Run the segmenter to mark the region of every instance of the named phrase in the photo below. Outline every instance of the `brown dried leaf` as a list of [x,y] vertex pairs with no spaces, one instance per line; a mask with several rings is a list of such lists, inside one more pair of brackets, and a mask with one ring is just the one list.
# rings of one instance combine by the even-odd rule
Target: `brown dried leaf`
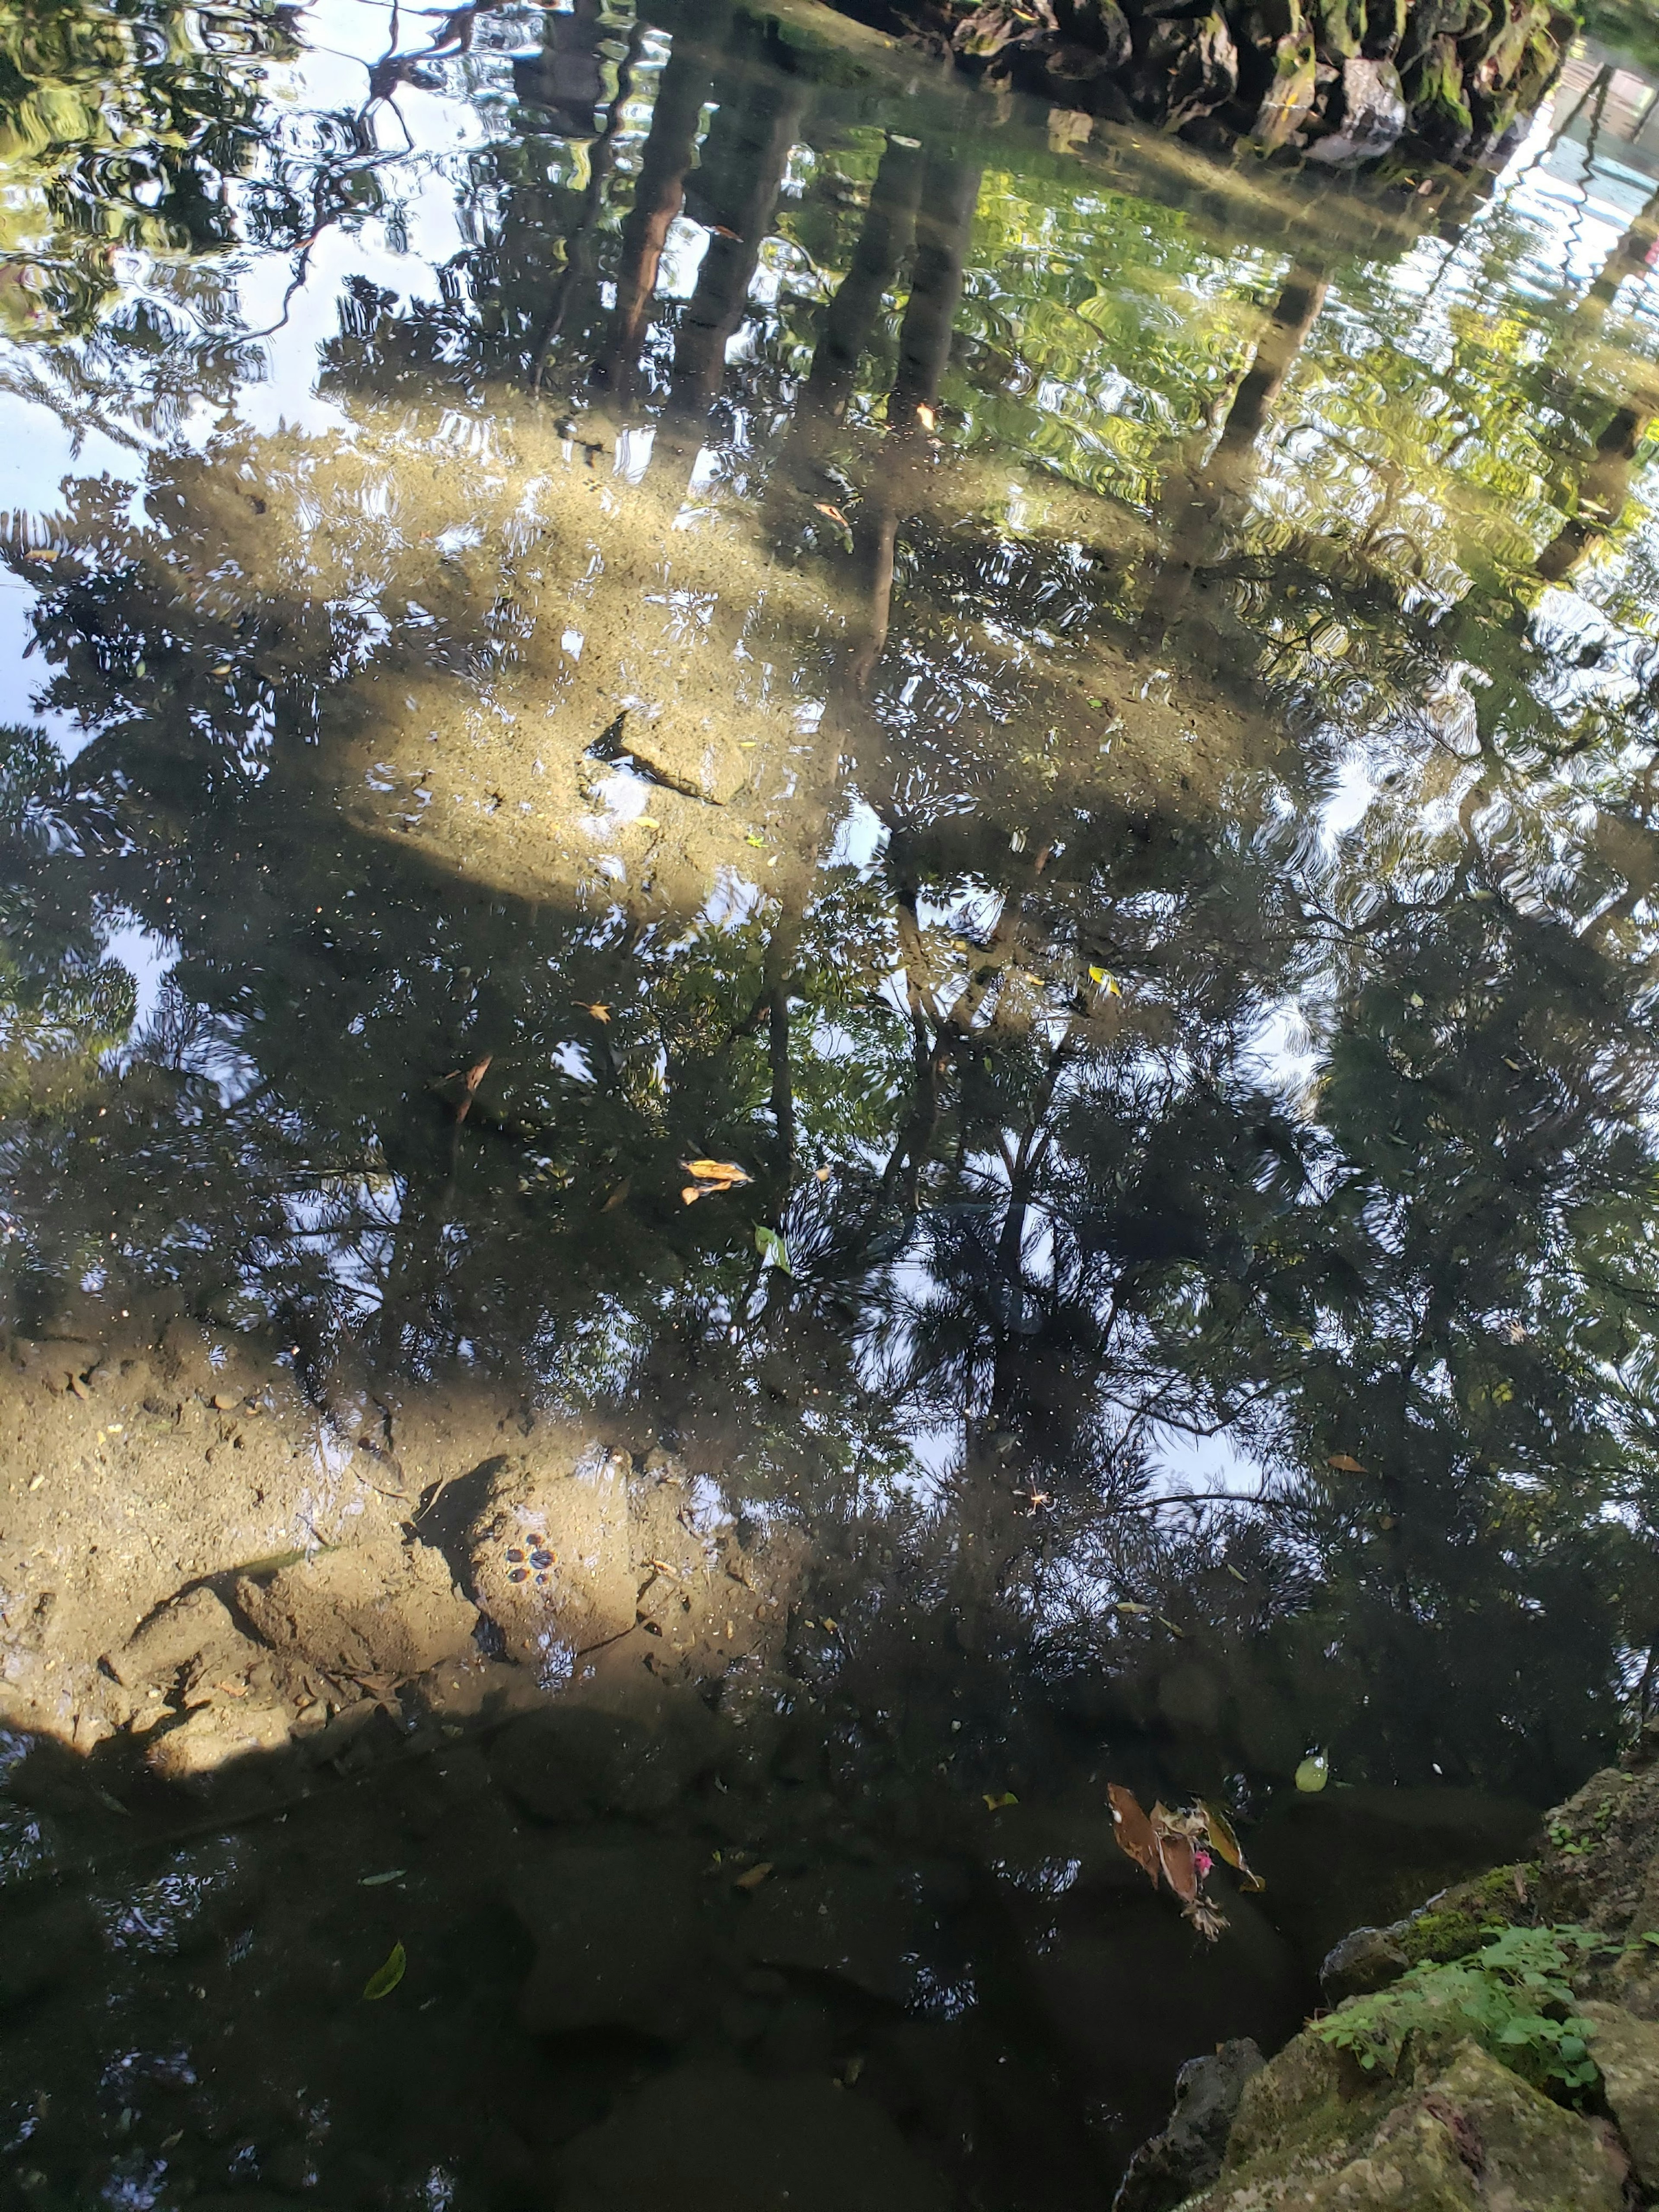
[[771,1862],[760,1862],[736,1878],[735,1887],[738,1889],[752,1893],[764,1882],[773,1869]]
[[1225,1916],[1206,1899],[1198,1896],[1183,1907],[1183,1916],[1206,1940],[1213,1942],[1229,1924]]
[[608,1194],[599,1210],[603,1213],[608,1212],[623,1204],[629,1195],[631,1179],[624,1177]]
[[1108,1796],[1112,1815],[1115,1838],[1121,1849],[1140,1866],[1156,1889],[1160,1875],[1157,1841],[1146,1814],[1130,1790],[1114,1784],[1108,1787]]
[[1160,1802],[1152,1808],[1150,1822],[1156,1841],[1159,1864],[1170,1887],[1187,1906],[1196,1903],[1198,1893],[1198,1876],[1193,1842],[1176,1817]]
[[851,523],[839,507],[827,501],[814,501],[814,507],[816,511],[824,515],[850,533]]
[[1359,1474],[1364,1474],[1369,1472],[1367,1468],[1350,1455],[1344,1453],[1337,1453],[1328,1455],[1326,1463],[1328,1468],[1338,1472]]
[[457,1109],[456,1120],[458,1126],[465,1120],[477,1091],[493,1060],[493,1054],[487,1054],[466,1070],[463,1079],[464,1095]]

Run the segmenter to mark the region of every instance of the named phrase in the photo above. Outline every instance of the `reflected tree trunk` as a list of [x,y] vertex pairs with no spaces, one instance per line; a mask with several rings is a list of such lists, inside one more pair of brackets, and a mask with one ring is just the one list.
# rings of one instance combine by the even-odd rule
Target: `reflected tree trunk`
[[829,304],[805,390],[802,412],[839,421],[845,416],[860,359],[869,346],[884,298],[896,283],[915,245],[918,208],[925,163],[921,149],[888,142],[872,185],[865,221],[843,281]]
[[1581,482],[1576,511],[1540,554],[1535,566],[1537,574],[1547,583],[1560,583],[1569,577],[1591,548],[1601,541],[1619,520],[1627,500],[1632,468],[1648,428],[1659,407],[1659,392],[1650,389],[1620,407],[1600,434]]
[[781,546],[792,549],[798,542],[800,495],[812,495],[800,479],[811,478],[849,403],[860,361],[872,343],[883,300],[898,282],[913,248],[924,162],[920,149],[889,143],[879,165],[860,230],[843,280],[828,305],[809,375],[800,390],[787,434],[768,478],[768,532]]
[[610,101],[603,127],[590,152],[588,178],[577,221],[568,239],[565,264],[554,285],[544,317],[538,327],[531,362],[531,388],[539,392],[550,352],[567,320],[571,303],[592,284],[597,258],[599,220],[607,186],[613,173],[622,118],[643,40],[642,27],[636,23],[629,39],[626,56],[619,69],[615,95]]
[[592,138],[597,131],[596,111],[605,100],[603,40],[611,34],[599,0],[575,0],[568,11],[549,11],[544,17],[544,42],[541,51],[513,64],[515,94],[525,105],[545,110],[560,136],[580,140]]
[[[1545,583],[1561,583],[1616,524],[1626,503],[1634,461],[1659,405],[1659,387],[1650,365],[1643,364],[1645,374],[1630,390],[1598,437],[1582,477],[1575,511],[1537,557],[1534,571]],[[1659,240],[1659,191],[1646,203],[1607,257],[1573,318],[1574,337],[1586,344],[1598,336],[1620,289],[1628,279],[1646,270]]]
[[1233,397],[1219,437],[1201,474],[1178,469],[1167,483],[1162,502],[1170,531],[1167,550],[1158,565],[1142,620],[1148,642],[1159,642],[1184,608],[1195,572],[1212,555],[1226,507],[1247,498],[1259,465],[1256,450],[1291,372],[1322,312],[1328,281],[1322,267],[1299,261],[1287,273],[1251,362]]
[[617,279],[617,300],[606,349],[596,367],[596,374],[625,400],[632,397],[637,386],[641,352],[668,233],[684,205],[686,178],[694,161],[702,109],[713,93],[713,75],[702,51],[676,45],[660,77],[632,204],[622,232]]
[[739,325],[792,149],[799,136],[807,101],[804,92],[762,87],[720,106],[703,150],[703,203],[695,213],[712,231],[696,288],[681,321],[674,356],[670,410],[683,417],[696,417],[711,405],[723,381],[726,347]]
[[1641,275],[1651,266],[1656,248],[1659,246],[1659,191],[1655,191],[1606,260],[1586,295],[1583,308],[1595,313],[1598,321],[1613,302],[1620,286],[1631,277]]
[[890,625],[897,526],[915,473],[925,462],[962,294],[980,183],[979,168],[930,156],[921,187],[911,289],[901,327],[896,376],[888,406],[888,435],[879,478],[856,532],[867,610],[864,634],[850,671],[856,690],[866,689],[884,649]]

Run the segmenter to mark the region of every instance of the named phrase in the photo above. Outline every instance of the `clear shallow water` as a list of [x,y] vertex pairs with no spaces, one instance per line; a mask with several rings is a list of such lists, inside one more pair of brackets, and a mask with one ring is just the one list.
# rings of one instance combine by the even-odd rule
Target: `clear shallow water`
[[[18,69],[4,246],[4,1004],[5,1586],[15,1950],[9,2138],[33,2202],[612,2203],[653,2186],[772,2205],[784,2187],[1013,2205],[1103,2190],[1193,2050],[1295,2025],[1326,1940],[1502,1851],[1599,1757],[1648,1680],[1653,1613],[1653,642],[1654,184],[1576,80],[1501,177],[1317,185],[990,98],[829,15],[485,12],[429,21],[346,0],[289,18],[167,16],[129,45],[76,9],[8,33]],[[483,1618],[454,1665],[440,1640],[343,1659],[260,1611],[274,1562],[365,1537],[376,1564],[441,1554]],[[1230,1802],[1271,1883],[1207,1952],[1115,1850],[1105,1781]],[[533,1486],[546,1437],[618,1469],[620,1613],[574,1511],[548,1627],[519,1644],[489,1513],[565,1511]],[[183,1589],[216,1590],[275,1661],[129,1662],[131,1632]],[[605,1739],[548,1742],[506,1716],[565,1680]],[[253,1698],[265,1731],[156,1748]],[[366,2013],[361,1985],[401,1936],[410,1986]],[[1310,1749],[1334,1777],[1317,1800],[1291,1787]]]

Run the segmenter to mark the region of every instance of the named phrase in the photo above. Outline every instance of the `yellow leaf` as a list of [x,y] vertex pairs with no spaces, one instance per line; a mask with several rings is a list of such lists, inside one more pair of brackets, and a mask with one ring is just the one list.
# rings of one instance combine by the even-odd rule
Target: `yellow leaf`
[[752,1177],[737,1164],[702,1158],[684,1161],[682,1164],[687,1173],[702,1182],[726,1188],[748,1183]]
[[1344,1453],[1328,1455],[1325,1464],[1334,1471],[1352,1474],[1363,1474],[1368,1473],[1368,1468],[1352,1456]]
[[1249,1869],[1230,1820],[1225,1814],[1200,1800],[1198,1806],[1206,1818],[1211,1843],[1218,1856],[1237,1869],[1241,1876],[1241,1886],[1247,1893],[1265,1890],[1266,1883]]
[[642,814],[634,818],[637,826],[652,830],[659,829],[661,825],[658,820],[647,815]]
[[1012,1792],[1005,1791],[995,1794],[988,1792],[983,1794],[983,1800],[988,1810],[995,1812],[1018,1804],[1019,1801]]
[[386,1961],[369,1978],[362,1992],[365,2000],[376,2001],[386,1997],[399,1984],[404,1976],[407,1962],[405,1951],[401,1941],[394,1944]]
[[760,1862],[738,1877],[734,1886],[740,1890],[753,1892],[762,1885],[772,1871],[772,1862]]
[[580,1010],[586,1012],[594,1019],[603,1024],[609,1024],[611,1017],[608,1006],[602,1003],[585,1002],[574,1002]]
[[918,404],[915,410],[918,420],[925,429],[932,432],[936,425],[936,411],[933,407],[925,404]]

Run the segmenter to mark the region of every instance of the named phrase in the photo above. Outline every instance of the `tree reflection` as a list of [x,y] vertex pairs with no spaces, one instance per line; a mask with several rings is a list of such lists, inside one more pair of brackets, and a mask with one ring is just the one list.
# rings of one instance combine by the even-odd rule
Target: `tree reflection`
[[[7,1033],[19,1067],[56,1024],[74,1083],[9,1089],[14,1314],[33,1326],[108,1220],[124,1299],[182,1302],[288,1346],[321,1397],[350,1361],[429,1376],[465,1360],[566,1403],[629,1407],[725,1466],[733,1499],[799,1510],[839,1544],[864,1667],[1003,1663],[1043,1695],[1106,1695],[1205,1774],[1285,1775],[1314,1737],[1350,1772],[1461,1778],[1547,1796],[1582,1769],[1650,1633],[1653,1315],[1651,675],[1609,705],[1513,604],[1553,557],[1536,485],[1503,517],[1477,488],[1533,467],[1542,439],[1527,368],[1462,322],[1434,410],[1407,335],[1420,304],[1319,255],[1243,265],[1155,205],[1135,229],[945,137],[822,122],[809,89],[744,25],[726,55],[632,36],[618,62],[580,8],[514,75],[528,118],[469,172],[488,234],[434,308],[357,285],[324,367],[340,406],[511,408],[597,391],[640,420],[688,422],[787,555],[824,580],[820,631],[788,637],[859,787],[798,787],[799,893],[753,882],[697,911],[477,888],[342,817],[325,780],[342,679],[365,714],[393,675],[386,540],[368,541],[338,597],[275,589],[272,449],[238,432],[153,457],[141,521],[118,487],[71,483],[49,574],[14,534],[54,707],[97,733],[40,830],[22,826],[45,768],[21,737]],[[1240,706],[1222,766],[1115,735],[1162,680],[1146,641]],[[115,1056],[113,1011],[93,1000],[99,914],[130,916],[179,954],[157,1013]],[[1039,388],[1057,520],[1022,523],[989,483]],[[1321,825],[1344,744],[1367,753],[1377,787],[1354,828]],[[481,653],[510,660],[543,612],[503,585]],[[751,1188],[685,1206],[684,1159],[743,1161]],[[656,289],[681,206],[706,246],[683,297]],[[757,281],[776,238],[814,240],[810,283]],[[1162,568],[1144,564],[1160,483],[1173,525]],[[447,1076],[489,1060],[463,1124]],[[1181,277],[1212,289],[1184,321],[1166,303]],[[550,178],[524,143],[583,149]],[[1081,423],[1054,396],[1118,394]],[[1108,647],[1137,696],[1104,695]],[[819,860],[862,823],[862,857]]]

